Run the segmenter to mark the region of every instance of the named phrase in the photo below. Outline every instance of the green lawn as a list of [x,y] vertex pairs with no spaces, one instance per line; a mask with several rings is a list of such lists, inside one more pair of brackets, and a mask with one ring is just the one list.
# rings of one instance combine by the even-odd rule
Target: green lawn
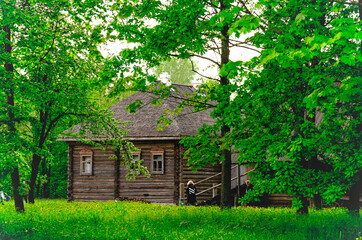
[[0,239],[86,239],[171,239],[246,239],[250,240],[259,239],[267,240],[272,239],[343,239],[354,240],[361,237],[361,218],[350,217],[344,209],[327,209],[320,211],[311,211],[308,217],[295,214],[295,209],[281,208],[248,208],[240,207],[222,211],[216,207],[184,207],[128,202],[94,202],[84,203],[78,202],[68,203],[64,200],[38,200],[35,205],[26,204],[26,213],[16,213],[12,202],[5,203],[5,205],[0,205]]

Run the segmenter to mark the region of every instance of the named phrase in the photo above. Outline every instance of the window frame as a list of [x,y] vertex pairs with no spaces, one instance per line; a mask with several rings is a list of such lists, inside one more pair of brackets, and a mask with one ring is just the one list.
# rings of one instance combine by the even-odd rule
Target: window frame
[[[164,150],[162,149],[152,149],[151,152],[151,173],[154,174],[165,174],[165,157]],[[155,170],[154,167],[154,163],[155,161],[154,156],[161,156],[162,158],[161,160],[157,160],[157,162],[161,162],[162,166],[161,165],[161,170]]]
[[[141,160],[141,151],[134,151],[136,152],[132,152],[132,154],[131,154],[133,158],[134,161],[136,162]],[[134,165],[130,167],[133,168],[131,169],[135,170],[135,166]],[[138,160],[135,159],[134,156],[137,156],[138,158]]]
[[[93,156],[93,151],[92,151],[88,149],[85,149],[80,151],[80,175],[83,176],[92,176],[93,174],[93,169],[94,169],[93,165],[94,161]],[[90,170],[89,172],[85,172],[85,169],[83,167],[83,163],[90,161]],[[90,157],[90,160],[85,160],[86,157]]]

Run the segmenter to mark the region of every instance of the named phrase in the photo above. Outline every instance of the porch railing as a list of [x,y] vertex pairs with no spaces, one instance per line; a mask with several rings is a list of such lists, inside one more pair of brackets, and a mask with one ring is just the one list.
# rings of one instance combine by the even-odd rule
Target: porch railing
[[[241,174],[240,173],[240,165],[236,165],[231,168],[232,169],[239,167],[237,176],[231,179],[231,181],[238,179],[238,198],[240,195],[240,191],[239,193],[240,187],[240,178],[246,175],[255,170],[256,169],[253,169],[245,173]],[[221,183],[217,184],[214,183],[213,186],[197,193],[196,194],[196,195],[200,195],[201,194],[209,191],[212,190],[212,198],[214,198],[217,194],[217,188],[221,186],[222,185]],[[201,183],[216,177],[222,174],[222,172],[216,174],[194,183],[195,186]],[[184,198],[185,196],[185,188],[186,188],[184,183],[180,183],[180,198]]]

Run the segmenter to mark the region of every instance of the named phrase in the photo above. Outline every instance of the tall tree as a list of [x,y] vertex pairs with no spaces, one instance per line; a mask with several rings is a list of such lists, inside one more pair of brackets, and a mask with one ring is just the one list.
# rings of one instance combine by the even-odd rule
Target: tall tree
[[108,133],[112,138],[105,144],[113,143],[114,147],[126,151],[132,147],[123,140],[124,132],[117,128],[119,123],[114,121],[106,111],[100,111],[96,100],[91,98],[95,92],[109,85],[117,76],[112,59],[105,60],[98,50],[97,46],[105,41],[102,31],[106,26],[106,19],[109,6],[101,0],[71,1],[60,1],[43,0],[39,1],[1,1],[1,9],[2,31],[0,36],[4,37],[5,47],[1,53],[1,61],[5,63],[0,70],[5,77],[2,81],[2,94],[7,97],[5,106],[8,112],[1,112],[1,118],[10,128],[1,128],[1,134],[8,137],[5,141],[0,143],[1,153],[9,152],[8,156],[14,156],[14,164],[9,161],[0,162],[3,166],[11,168],[14,175],[13,184],[14,196],[17,209],[24,210],[21,198],[18,193],[19,185],[18,166],[21,158],[31,156],[31,165],[29,201],[34,204],[34,191],[40,163],[49,155],[49,141],[73,124],[84,120],[92,124],[93,128],[85,129],[95,134]]
[[[258,186],[254,192],[281,193],[286,192],[297,197],[294,202],[300,213],[308,213],[307,197],[318,199],[322,197],[326,203],[330,203],[341,197],[349,189],[358,195],[357,186],[361,167],[361,124],[361,94],[356,92],[361,88],[360,66],[361,52],[360,37],[356,33],[360,31],[361,24],[351,24],[360,21],[357,17],[358,6],[351,4],[347,5],[328,1],[292,1],[260,2],[256,9],[245,8],[245,18],[240,20],[234,29],[237,35],[245,31],[243,27],[246,19],[255,19],[260,30],[250,38],[250,43],[263,48],[260,56],[245,64],[240,64],[239,69],[244,76],[243,83],[237,91],[237,96],[233,101],[234,107],[243,110],[243,118],[231,113],[227,115],[234,124],[230,139],[240,151],[240,161],[257,161],[256,170],[252,175],[254,183]],[[251,69],[262,66],[260,70],[245,72],[240,68],[245,66]]]
[[4,93],[6,100],[5,104],[5,108],[7,113],[7,117],[4,122],[7,126],[6,142],[9,143],[5,148],[2,148],[2,151],[8,151],[10,156],[7,158],[8,162],[6,163],[12,165],[11,176],[14,199],[15,203],[15,207],[18,212],[24,212],[24,207],[23,202],[18,190],[20,185],[19,169],[17,159],[15,158],[16,154],[13,153],[17,151],[17,145],[15,141],[15,136],[18,134],[15,126],[16,122],[15,109],[15,79],[14,66],[12,58],[12,41],[11,19],[15,17],[13,12],[11,10],[13,6],[13,2],[2,2],[0,6],[1,6],[2,19],[1,24],[3,34],[2,37],[3,49],[1,49],[1,58],[3,63],[4,69],[1,69],[2,75],[2,84],[1,84],[4,88]]
[[[240,1],[232,0],[205,1],[197,0],[177,0],[175,1],[120,1],[118,17],[114,19],[113,26],[118,33],[118,39],[125,40],[132,43],[137,43],[136,48],[123,50],[120,54],[121,60],[124,66],[147,64],[147,68],[156,66],[161,62],[172,57],[180,59],[191,59],[200,58],[208,60],[220,69],[219,77],[214,79],[210,76],[203,76],[209,79],[213,79],[219,83],[216,87],[219,91],[214,91],[213,100],[228,109],[231,92],[229,88],[231,76],[225,68],[230,61],[230,52],[232,47],[247,47],[242,41],[231,37],[230,27],[241,14],[240,10],[242,6]],[[214,157],[213,163],[217,159],[222,162],[223,167],[221,203],[221,207],[230,207],[232,202],[231,195],[231,145],[224,140],[230,129],[229,124],[224,121],[224,111],[220,108],[212,113],[212,117],[219,120],[220,125],[215,125],[215,131],[221,131],[219,144],[214,145],[217,149],[212,152],[217,153]],[[218,57],[214,59],[208,58],[203,55],[209,50],[214,52]],[[147,73],[142,72],[140,67],[134,69],[137,76],[147,76]],[[204,98],[201,105],[195,107],[201,109],[210,106]],[[194,94],[197,99],[197,94],[203,95],[202,91]],[[156,24],[152,25],[148,24],[150,20]]]
[[[60,119],[72,114],[81,115],[79,109],[85,106],[85,102],[78,99],[85,99],[79,94],[75,95],[74,92],[86,87],[84,79],[89,77],[83,76],[83,82],[78,82],[84,72],[88,72],[90,68],[82,69],[86,60],[90,61],[89,56],[94,56],[93,60],[97,58],[97,52],[95,44],[100,42],[99,37],[93,38],[91,37],[94,32],[98,33],[99,29],[91,28],[85,29],[91,22],[80,24],[80,19],[69,19],[73,16],[80,17],[79,12],[83,8],[65,1],[55,3],[51,1],[28,1],[24,2],[20,1],[11,5],[5,3],[2,9],[17,16],[12,18],[7,25],[14,31],[10,40],[12,45],[16,46],[13,56],[16,61],[12,68],[16,70],[18,74],[11,83],[18,88],[18,99],[27,105],[28,110],[23,112],[23,122],[29,122],[31,131],[27,134],[33,139],[26,144],[28,148],[32,149],[33,155],[31,165],[32,172],[30,182],[29,202],[34,203],[34,187],[39,165],[41,160],[45,142]],[[75,74],[75,64],[78,64],[77,68],[78,74],[76,79],[73,74]],[[76,26],[78,27],[78,32],[68,31]],[[88,85],[92,84],[90,80],[86,80]],[[15,124],[15,120],[10,120],[11,124]],[[19,142],[19,139],[13,139],[13,142]],[[84,51],[79,51],[81,44]],[[101,59],[98,52],[98,62]],[[71,107],[66,105],[72,103]],[[88,66],[93,66],[87,62]],[[23,131],[24,135],[28,131]],[[25,136],[21,136],[25,140]]]
[[[190,163],[200,168],[208,162],[223,161],[222,207],[230,205],[230,148],[234,145],[239,152],[241,162],[256,162],[256,170],[252,176],[256,188],[253,193],[285,192],[296,196],[294,203],[300,213],[308,213],[307,197],[313,197],[318,204],[320,197],[326,202],[333,202],[350,188],[356,197],[361,162],[360,133],[361,124],[360,93],[361,47],[360,26],[358,16],[359,4],[320,0],[310,1],[259,1],[254,3],[243,1],[179,1],[128,1],[120,5],[122,12],[113,24],[120,34],[119,38],[138,43],[137,48],[125,50],[120,54],[125,65],[147,62],[149,67],[170,56],[186,59],[196,57],[206,58],[201,54],[214,48],[220,56],[218,61],[211,59],[220,69],[217,86],[202,86],[188,102],[203,102],[197,109],[208,107],[208,100],[216,103],[212,112],[216,124],[199,129],[201,135],[184,139],[185,146],[191,147],[186,153],[193,157]],[[235,45],[262,47],[261,55],[248,62],[230,62],[230,47]],[[240,41],[242,34],[252,34],[246,41]],[[155,20],[155,26],[146,26],[149,19]],[[141,68],[135,68],[135,74],[142,77]],[[230,93],[236,93],[234,100]],[[208,96],[202,96],[206,90]],[[203,152],[203,145],[208,151]]]
[[[41,28],[32,29],[33,33],[42,38],[41,42],[31,42],[28,52],[36,56],[37,50],[42,48],[42,46],[46,46],[45,53],[37,63],[37,65],[28,70],[27,76],[29,80],[30,90],[35,92],[26,99],[32,103],[36,116],[29,118],[31,130],[31,136],[33,140],[31,144],[33,151],[31,167],[32,170],[30,179],[29,202],[34,204],[34,191],[40,162],[45,157],[43,153],[45,149],[46,141],[51,138],[55,128],[62,119],[76,116],[80,117],[88,115],[92,101],[88,99],[88,93],[94,91],[94,86],[101,86],[102,83],[98,83],[98,75],[103,68],[104,63],[96,45],[102,41],[101,37],[94,35],[99,34],[100,29],[97,25],[91,26],[89,21],[73,19],[68,19],[73,15],[63,13],[70,8],[70,3],[56,4],[49,5],[48,2],[38,2],[37,5],[30,5],[26,10],[37,14],[38,18],[42,24]],[[75,14],[84,8],[79,6]],[[43,93],[41,96],[38,95],[39,91]],[[68,31],[73,28],[76,31]],[[30,39],[24,39],[26,42]]]

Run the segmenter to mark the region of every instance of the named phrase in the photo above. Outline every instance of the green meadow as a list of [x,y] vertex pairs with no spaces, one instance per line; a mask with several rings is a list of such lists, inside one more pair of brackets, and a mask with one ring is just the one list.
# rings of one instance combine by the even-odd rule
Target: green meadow
[[336,208],[315,211],[311,210],[309,216],[295,214],[295,209],[285,208],[264,208],[238,207],[221,211],[218,207],[186,207],[170,206],[132,202],[75,202],[69,203],[65,200],[37,200],[35,205],[27,204],[25,213],[17,213],[12,202],[8,202],[0,206],[0,239],[30,239],[34,240],[51,239],[168,239],[246,239],[250,240],[283,239],[342,239],[355,240],[361,238],[361,218],[349,216],[346,209]]

